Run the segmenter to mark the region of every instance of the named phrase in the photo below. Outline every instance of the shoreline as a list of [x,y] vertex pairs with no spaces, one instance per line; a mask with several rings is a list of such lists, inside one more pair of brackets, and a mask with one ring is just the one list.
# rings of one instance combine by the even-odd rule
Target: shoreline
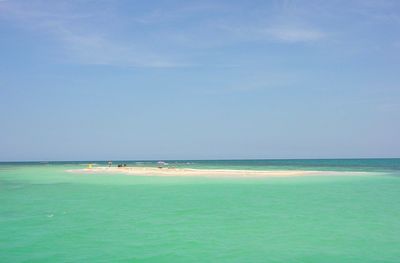
[[259,177],[282,177],[305,176],[310,176],[357,175],[366,175],[370,173],[366,172],[361,172],[357,171],[353,172],[349,171],[325,171],[287,170],[245,170],[223,169],[204,169],[182,168],[171,168],[163,167],[165,168],[147,167],[91,167],[93,168],[75,169],[67,170],[67,172],[89,174],[123,174],[133,176],[161,176],[166,177],[170,176],[189,177]]

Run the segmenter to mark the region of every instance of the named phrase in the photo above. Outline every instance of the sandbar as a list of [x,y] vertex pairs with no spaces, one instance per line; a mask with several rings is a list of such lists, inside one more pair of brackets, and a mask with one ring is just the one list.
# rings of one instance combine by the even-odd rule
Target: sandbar
[[100,173],[113,174],[121,174],[137,176],[179,176],[194,177],[198,176],[215,177],[280,177],[305,176],[350,175],[365,175],[369,173],[365,172],[358,172],[350,171],[352,172],[338,171],[319,171],[297,170],[251,170],[229,169],[204,169],[182,168],[176,168],[166,167],[162,168],[152,167],[94,167],[90,168],[66,170],[69,172],[84,174],[96,174]]

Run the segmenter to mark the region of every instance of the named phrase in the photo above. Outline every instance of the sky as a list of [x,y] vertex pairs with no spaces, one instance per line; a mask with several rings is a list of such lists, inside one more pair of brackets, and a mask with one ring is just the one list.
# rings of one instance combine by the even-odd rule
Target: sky
[[286,158],[347,158],[400,157],[400,0],[375,0],[236,1],[188,1],[82,0],[0,0],[0,161],[83,160],[211,159]]

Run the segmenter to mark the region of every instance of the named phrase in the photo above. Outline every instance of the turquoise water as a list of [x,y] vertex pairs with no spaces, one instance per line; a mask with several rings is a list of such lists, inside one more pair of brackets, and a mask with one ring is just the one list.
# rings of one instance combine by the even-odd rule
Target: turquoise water
[[[235,169],[282,169],[327,170],[343,171],[343,176],[323,176],[272,178],[209,178],[149,177],[97,174],[89,175],[66,173],[66,169],[86,167],[84,162],[57,163],[0,163],[0,262],[400,262],[400,159],[365,159],[361,160],[252,160],[230,161],[169,161],[170,165],[181,167]],[[365,176],[353,176],[350,171],[366,171],[371,173]],[[156,163],[125,162],[129,165],[156,165]]]

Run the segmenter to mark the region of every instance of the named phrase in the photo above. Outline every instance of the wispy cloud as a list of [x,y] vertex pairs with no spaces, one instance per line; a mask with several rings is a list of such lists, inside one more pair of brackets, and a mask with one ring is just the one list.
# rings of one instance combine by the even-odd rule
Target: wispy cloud
[[222,25],[221,28],[226,31],[230,32],[234,35],[237,40],[242,41],[256,41],[279,42],[293,43],[308,42],[314,42],[319,41],[323,39],[327,36],[327,33],[310,27],[298,25],[283,25],[279,23],[267,23],[254,26],[242,26]]
[[278,27],[274,27],[266,29],[266,33],[272,38],[279,41],[290,42],[310,42],[319,40],[325,37],[327,35],[321,31],[315,30],[316,29],[300,28],[296,28],[284,27],[276,26]]
[[133,44],[127,45],[124,43],[119,43],[100,35],[80,34],[76,34],[73,32],[64,32],[61,37],[64,43],[64,48],[69,51],[80,62],[84,64],[111,65],[143,67],[175,67],[184,66],[184,64],[179,64],[162,56],[148,50],[134,46]]
[[[233,48],[240,50],[244,47],[250,49],[254,45],[273,43],[287,47],[298,45],[307,48],[307,44],[322,43],[319,47],[340,43],[347,47],[353,45],[355,49],[365,48],[366,38],[354,38],[356,34],[364,33],[367,37],[371,34],[364,21],[397,21],[399,17],[396,13],[396,1],[384,0],[380,1],[354,0],[345,9],[340,5],[341,1],[269,1],[263,3],[220,1],[182,2],[178,4],[174,1],[159,1],[119,5],[118,1],[99,0],[95,1],[61,0],[57,1],[41,0],[0,0],[0,17],[16,23],[22,27],[36,32],[43,36],[47,36],[58,43],[57,47],[65,57],[78,63],[108,65],[147,67],[182,67],[201,64],[241,64],[235,61],[210,61],[214,51],[225,48],[235,56]],[[130,10],[123,10],[126,5]]]
[[98,18],[99,14],[93,13],[77,13],[73,12],[67,8],[63,9],[55,9],[54,5],[46,6],[43,2],[39,1],[34,4],[26,4],[22,2],[16,1],[4,3],[0,10],[0,16],[18,23],[21,27],[36,31],[54,38],[58,41],[68,57],[80,63],[88,64],[109,65],[143,67],[175,67],[186,66],[182,63],[179,63],[153,50],[133,41],[119,41],[107,30],[102,30],[96,27],[96,22]]

